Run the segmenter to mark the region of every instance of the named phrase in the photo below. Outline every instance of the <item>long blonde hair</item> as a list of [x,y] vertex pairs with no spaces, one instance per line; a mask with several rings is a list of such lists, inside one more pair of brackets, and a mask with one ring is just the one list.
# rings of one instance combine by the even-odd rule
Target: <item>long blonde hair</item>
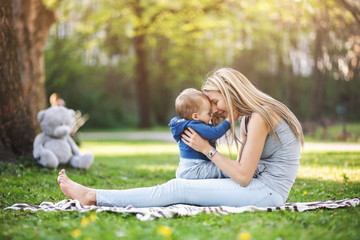
[[304,141],[302,128],[300,123],[296,117],[285,105],[259,90],[242,74],[240,72],[230,68],[221,68],[209,76],[202,87],[202,91],[206,92],[209,91],[219,91],[222,95],[228,108],[231,126],[231,135],[236,141],[236,146],[238,141],[235,131],[235,126],[234,109],[242,116],[249,116],[254,112],[259,113],[263,118],[278,141],[279,139],[275,129],[274,122],[271,120],[274,113],[281,117],[290,127],[295,135],[301,142],[302,145]]

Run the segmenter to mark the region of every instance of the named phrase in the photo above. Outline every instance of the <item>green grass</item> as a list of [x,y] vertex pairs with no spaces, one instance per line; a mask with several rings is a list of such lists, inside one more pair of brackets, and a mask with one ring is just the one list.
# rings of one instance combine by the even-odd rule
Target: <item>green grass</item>
[[162,126],[155,126],[147,129],[139,130],[139,128],[137,127],[132,127],[116,128],[102,129],[104,128],[99,129],[95,128],[87,128],[86,126],[81,128],[81,132],[126,132],[124,133],[131,132],[140,132],[138,131],[147,132],[167,132],[169,131],[169,127],[166,125]]
[[306,141],[326,141],[330,142],[339,141],[356,142],[360,142],[360,123],[347,123],[346,122],[345,127],[347,134],[347,139],[344,139],[342,136],[343,129],[343,125],[339,123],[335,124],[327,127],[327,133],[328,134],[324,135],[324,129],[321,127],[317,127],[314,133],[314,136],[310,136],[308,133],[306,136]]
[[[5,207],[21,202],[38,204],[44,201],[59,201],[65,198],[58,186],[56,180],[58,170],[40,168],[35,163],[28,159],[21,165],[16,166],[0,164],[0,239],[167,239],[243,239],[250,235],[250,239],[358,239],[360,232],[360,207],[331,210],[319,210],[300,213],[287,211],[246,213],[221,216],[201,214],[196,216],[170,219],[160,219],[148,222],[142,222],[132,215],[112,213],[99,213],[57,212],[53,213],[4,210]],[[96,157],[95,163],[88,171],[66,168],[68,175],[74,180],[92,188],[121,189],[156,185],[173,178],[178,162],[178,150],[176,144],[144,141],[104,141],[83,141],[81,150],[93,152]],[[298,177],[288,198],[289,202],[352,198],[360,195],[360,151],[358,152],[303,152]],[[160,230],[169,228],[170,230],[161,232]]]

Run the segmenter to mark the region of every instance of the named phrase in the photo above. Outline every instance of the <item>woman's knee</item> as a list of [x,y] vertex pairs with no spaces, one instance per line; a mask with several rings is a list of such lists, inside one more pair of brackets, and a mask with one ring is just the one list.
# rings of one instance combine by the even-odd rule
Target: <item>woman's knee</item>
[[185,189],[188,184],[188,180],[187,179],[179,178],[175,178],[177,179],[173,179],[164,184],[165,185],[170,189],[174,191],[177,190],[181,190]]

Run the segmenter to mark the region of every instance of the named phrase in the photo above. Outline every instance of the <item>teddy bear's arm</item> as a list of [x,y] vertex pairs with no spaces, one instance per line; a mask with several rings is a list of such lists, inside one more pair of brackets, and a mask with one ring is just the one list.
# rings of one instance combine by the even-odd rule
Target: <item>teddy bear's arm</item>
[[45,135],[42,133],[41,133],[37,135],[34,141],[33,150],[34,159],[35,158],[40,158],[40,154],[44,149],[43,145],[45,140]]
[[73,154],[76,155],[80,155],[80,151],[74,140],[71,138],[73,137],[67,136],[67,141],[69,144],[71,148]]

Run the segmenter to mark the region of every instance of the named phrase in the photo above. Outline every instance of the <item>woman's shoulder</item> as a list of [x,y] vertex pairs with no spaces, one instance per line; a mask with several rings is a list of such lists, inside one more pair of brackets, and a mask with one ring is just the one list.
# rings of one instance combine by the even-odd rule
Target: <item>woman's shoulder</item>
[[245,119],[246,129],[257,128],[261,128],[267,131],[267,133],[270,129],[266,121],[263,116],[260,113],[254,112],[247,118],[249,119]]
[[[270,117],[269,121],[270,120],[275,127],[281,120],[282,119],[278,114],[274,113],[270,113],[269,115]],[[259,119],[259,121],[261,121],[260,119],[262,119],[263,122],[266,123],[266,121],[263,116],[259,113],[257,112],[253,112],[249,118],[252,119],[252,118]]]
[[[258,112],[254,112],[244,121],[246,128],[245,126],[246,131],[248,129],[250,124],[253,125],[254,123],[255,127],[264,126],[267,132],[269,132],[271,131],[271,127],[264,117],[259,113]],[[274,113],[275,114],[270,114],[270,119],[269,119],[274,127],[274,128],[281,122],[282,118],[278,115]]]

